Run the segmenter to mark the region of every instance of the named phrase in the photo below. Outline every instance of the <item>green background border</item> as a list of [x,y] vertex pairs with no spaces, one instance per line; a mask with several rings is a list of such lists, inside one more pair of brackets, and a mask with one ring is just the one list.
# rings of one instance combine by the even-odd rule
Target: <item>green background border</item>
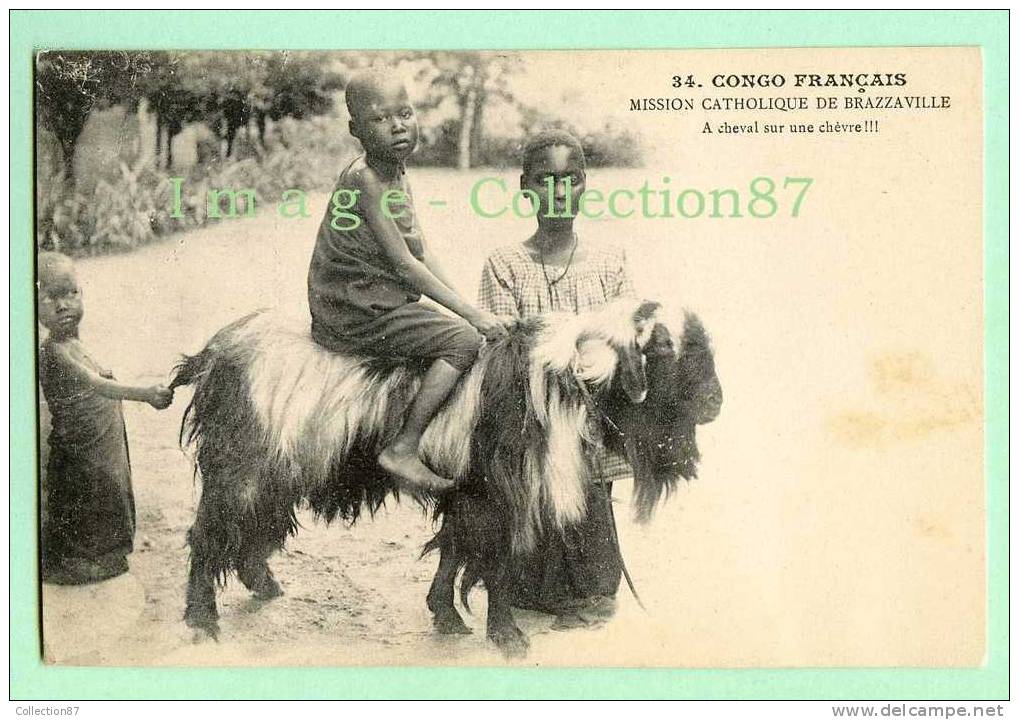
[[[11,366],[10,565],[11,599],[10,691],[12,699],[481,697],[690,698],[1002,699],[1008,696],[1008,367],[1007,330],[1008,308],[1008,11],[910,11],[643,11],[620,17],[620,11],[418,11],[408,20],[408,11],[232,11],[12,11],[10,17],[11,167],[10,274]],[[985,384],[989,612],[987,665],[978,669],[796,669],[784,670],[329,668],[303,669],[109,669],[44,667],[39,660],[35,540],[35,431],[32,263],[31,60],[34,48],[342,48],[346,37],[359,49],[662,48],[973,45],[983,47],[985,102]]]

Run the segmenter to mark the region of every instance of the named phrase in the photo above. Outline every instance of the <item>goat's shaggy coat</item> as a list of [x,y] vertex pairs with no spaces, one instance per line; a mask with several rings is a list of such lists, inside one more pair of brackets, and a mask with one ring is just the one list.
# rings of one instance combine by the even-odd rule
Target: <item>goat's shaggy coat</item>
[[[222,508],[218,524],[226,542],[211,555],[227,561],[216,573],[229,569],[237,528],[247,518],[280,543],[293,529],[292,504],[305,498],[326,519],[356,520],[363,506],[374,512],[392,487],[374,466],[374,458],[398,431],[422,377],[418,368],[333,353],[317,345],[305,328],[295,327],[271,312],[256,312],[220,330],[200,354],[183,361],[173,385],[195,384],[195,394],[183,427],[183,439],[195,445],[205,493],[219,494],[221,484],[232,505]],[[583,316],[553,316],[521,323],[510,338],[482,352],[423,435],[421,448],[425,461],[440,475],[463,481],[470,472],[472,441],[483,406],[498,421],[506,441],[491,443],[515,455],[484,464],[507,467],[504,486],[512,515],[514,549],[527,550],[546,521],[558,527],[584,517],[586,468],[583,448],[588,412],[575,387],[578,379],[597,389],[612,380],[618,361],[617,348],[633,344],[635,303],[623,303]],[[269,504],[279,509],[282,500],[290,508],[283,518],[276,508],[265,518]]]
[[[266,558],[296,531],[295,506],[306,501],[319,517],[355,522],[364,508],[374,514],[394,485],[376,463],[377,454],[399,432],[407,407],[417,390],[425,368],[334,353],[315,344],[306,328],[294,328],[270,312],[256,312],[220,330],[200,353],[182,360],[171,386],[194,385],[195,391],[182,425],[182,440],[194,447],[203,488],[196,521],[188,536],[193,554],[188,613],[203,603],[215,617],[214,591],[206,581],[236,569],[250,588]],[[539,533],[557,530],[584,517],[588,476],[586,457],[592,396],[616,396],[620,424],[635,429],[631,436],[611,439],[635,462],[636,494],[641,513],[646,516],[679,475],[690,477],[696,457],[688,458],[689,468],[661,458],[677,439],[666,432],[678,422],[691,428],[678,404],[677,349],[700,324],[687,317],[682,340],[673,337],[656,318],[657,304],[621,301],[584,315],[552,315],[519,322],[506,339],[484,348],[431,423],[422,440],[423,458],[438,474],[458,480],[454,496],[483,497],[501,529],[490,540],[517,554],[531,550]],[[705,335],[700,338],[710,365],[698,371],[717,385]],[[640,407],[656,414],[643,420]]]

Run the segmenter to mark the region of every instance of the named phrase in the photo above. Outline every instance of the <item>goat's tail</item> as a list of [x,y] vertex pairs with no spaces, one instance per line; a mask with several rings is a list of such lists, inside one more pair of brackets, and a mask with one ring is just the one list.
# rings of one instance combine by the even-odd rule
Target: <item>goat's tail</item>
[[179,387],[194,384],[207,369],[210,359],[210,349],[206,348],[194,356],[184,355],[174,367],[170,382],[169,389],[173,390]]

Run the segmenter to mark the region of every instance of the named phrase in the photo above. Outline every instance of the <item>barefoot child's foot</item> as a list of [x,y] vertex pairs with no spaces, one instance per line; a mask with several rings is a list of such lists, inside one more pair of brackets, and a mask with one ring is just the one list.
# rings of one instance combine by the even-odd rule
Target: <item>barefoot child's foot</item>
[[378,463],[383,469],[397,477],[409,485],[409,489],[434,493],[454,487],[453,481],[439,476],[430,470],[418,457],[415,451],[408,452],[402,452],[395,446],[390,446],[383,450],[378,459]]

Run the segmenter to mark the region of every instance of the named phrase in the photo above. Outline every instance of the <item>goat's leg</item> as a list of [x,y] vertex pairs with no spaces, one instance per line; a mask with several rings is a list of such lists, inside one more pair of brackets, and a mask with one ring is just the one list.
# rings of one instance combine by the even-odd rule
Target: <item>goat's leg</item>
[[529,646],[528,639],[516,625],[512,613],[512,577],[508,555],[504,555],[490,563],[482,576],[487,590],[488,600],[487,637],[495,643],[506,657],[520,657],[525,656]]
[[186,605],[184,620],[188,626],[204,632],[214,639],[218,637],[219,632],[216,602],[215,577],[207,553],[207,546],[204,540],[207,530],[204,509],[200,501],[200,509],[195,523],[188,533],[188,541],[191,548],[189,574],[186,593]]
[[427,596],[427,605],[433,616],[433,623],[437,631],[442,634],[471,634],[472,630],[466,625],[454,606],[455,586],[456,575],[460,564],[451,534],[444,528],[439,534],[439,564]]
[[247,589],[252,592],[255,598],[259,600],[270,600],[283,595],[283,591],[274,577],[269,567],[267,560],[275,550],[274,546],[270,544],[254,548],[245,553],[238,567],[238,577]]

